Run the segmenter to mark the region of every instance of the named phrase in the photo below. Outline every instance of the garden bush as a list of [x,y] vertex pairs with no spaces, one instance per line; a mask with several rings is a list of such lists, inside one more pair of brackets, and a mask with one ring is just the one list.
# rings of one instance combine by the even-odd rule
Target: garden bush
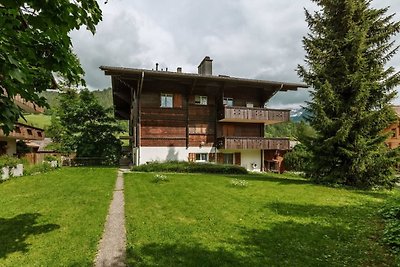
[[49,171],[54,170],[54,166],[53,168],[50,163],[46,162],[42,162],[44,163],[41,163],[33,165],[26,165],[24,168],[24,175],[33,175],[33,174],[49,172]]
[[132,168],[133,171],[152,172],[165,172],[188,173],[203,173],[236,174],[247,174],[247,170],[241,166],[231,165],[226,165],[206,163],[197,163],[185,162],[172,161],[163,163],[157,162],[151,162],[144,165],[136,166]]
[[21,163],[21,160],[15,157],[10,156],[6,155],[2,155],[4,156],[0,156],[0,169],[4,167],[8,167],[13,168],[17,166],[17,165]]
[[399,267],[400,265],[400,197],[398,196],[387,201],[385,205],[380,211],[381,215],[385,221],[385,226],[383,238],[383,241],[391,247],[396,256],[396,261]]

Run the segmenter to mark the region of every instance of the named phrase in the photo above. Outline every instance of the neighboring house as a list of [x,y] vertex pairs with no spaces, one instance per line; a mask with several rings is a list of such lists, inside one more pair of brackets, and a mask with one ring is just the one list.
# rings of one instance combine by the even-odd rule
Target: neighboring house
[[[15,155],[17,152],[17,146],[16,144],[18,140],[44,140],[44,130],[39,128],[28,125],[21,123],[15,123],[15,127],[13,132],[11,132],[7,137],[0,128],[0,156],[5,154],[10,155]],[[14,97],[14,102],[22,109],[27,112],[32,113],[36,113],[43,112],[43,109],[32,103],[24,100],[19,96]]]
[[388,147],[393,149],[399,147],[400,143],[400,106],[393,106],[393,108],[399,119],[399,120],[394,123],[387,128],[384,132],[391,132],[391,134],[386,143],[388,146]]
[[158,64],[154,70],[101,66],[100,69],[111,76],[115,114],[117,118],[129,121],[130,136],[129,137],[132,148],[133,164],[137,165],[152,161],[167,161],[172,160],[202,162],[212,162],[241,165],[249,170],[259,171],[271,168],[269,162],[289,149],[289,138],[264,138],[265,125],[289,121],[289,110],[266,109],[264,104],[278,91],[295,90],[308,87],[303,84],[236,78],[223,75],[216,76],[212,75],[212,60],[206,56],[198,68],[198,74],[188,73],[183,73],[181,67],[174,72],[158,70]]

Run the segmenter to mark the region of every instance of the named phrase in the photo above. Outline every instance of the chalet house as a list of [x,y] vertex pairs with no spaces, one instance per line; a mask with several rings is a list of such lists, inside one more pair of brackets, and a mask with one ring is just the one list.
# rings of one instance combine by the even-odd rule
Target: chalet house
[[[11,132],[7,137],[0,128],[0,156],[5,154],[10,155],[15,155],[17,151],[16,146],[17,140],[43,140],[45,136],[44,135],[44,130],[39,128],[30,126],[22,123],[15,123],[15,127],[13,132]],[[22,109],[27,112],[32,113],[38,113],[43,112],[43,108],[41,108],[34,104],[26,101],[18,95],[14,99],[15,104],[16,104]]]
[[241,165],[249,170],[260,171],[268,169],[274,158],[280,153],[289,149],[289,138],[264,138],[265,125],[289,121],[289,110],[281,110],[264,108],[266,103],[277,91],[295,90],[308,87],[304,84],[237,78],[222,75],[216,76],[212,74],[212,61],[209,57],[205,57],[198,67],[198,74],[190,73],[183,73],[180,67],[176,72],[155,70],[103,66],[99,67],[107,75],[111,76],[115,114],[119,119],[128,120],[130,133],[129,138],[131,145],[134,165],[138,165],[153,161],[168,161],[172,160],[202,162],[211,162]]
[[399,119],[399,120],[388,127],[384,132],[391,132],[391,134],[387,140],[386,141],[386,145],[387,143],[388,147],[394,149],[400,146],[400,106],[393,106],[393,108],[395,112]]

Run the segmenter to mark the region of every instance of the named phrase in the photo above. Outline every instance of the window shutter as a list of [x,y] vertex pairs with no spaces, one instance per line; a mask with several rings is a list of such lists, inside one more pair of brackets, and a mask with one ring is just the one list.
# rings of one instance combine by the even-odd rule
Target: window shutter
[[215,153],[209,153],[208,158],[209,158],[209,162],[215,162]]
[[217,153],[217,163],[219,164],[223,164],[224,162],[224,154],[222,153]]
[[174,108],[182,108],[182,95],[180,94],[174,94]]
[[235,165],[239,165],[240,167],[241,163],[241,154],[242,153],[239,152],[235,153],[234,157],[235,157],[234,161],[235,159]]
[[189,154],[188,158],[189,162],[195,162],[196,158],[196,154],[194,153],[189,153]]

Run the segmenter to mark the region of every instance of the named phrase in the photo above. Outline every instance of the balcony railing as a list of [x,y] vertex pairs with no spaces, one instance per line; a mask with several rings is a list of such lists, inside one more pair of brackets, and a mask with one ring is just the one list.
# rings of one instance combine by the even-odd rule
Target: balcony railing
[[[14,131],[13,131],[6,137],[14,139],[31,140],[43,140],[45,136],[44,131],[45,130],[41,129],[27,125],[19,123],[16,123],[15,126]],[[0,137],[5,136],[5,135],[1,129],[0,130]]]
[[288,150],[290,146],[290,142],[288,138],[274,138],[252,137],[223,137],[217,139],[217,149],[256,149],[261,150],[259,149],[268,150]]
[[222,111],[219,115],[219,122],[234,122],[255,123],[259,123],[272,124],[276,123],[289,121],[290,115],[290,110],[279,110],[262,108],[258,108],[238,107],[237,106],[231,107],[225,106]]

